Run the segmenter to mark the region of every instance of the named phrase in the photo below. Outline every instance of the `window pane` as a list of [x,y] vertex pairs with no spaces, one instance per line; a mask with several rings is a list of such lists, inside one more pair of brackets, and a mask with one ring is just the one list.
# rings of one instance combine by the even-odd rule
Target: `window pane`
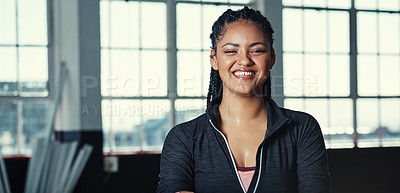
[[292,110],[300,111],[304,111],[304,100],[302,99],[285,99],[284,102],[284,107]]
[[142,68],[141,79],[142,87],[141,85],[142,96],[167,96],[167,76],[166,51],[142,51],[141,54],[142,58],[141,67]]
[[376,53],[377,51],[377,17],[376,13],[364,12],[358,12],[357,15],[357,30],[358,52],[361,53]]
[[331,8],[338,8],[349,9],[351,6],[351,0],[328,0],[328,7]]
[[377,134],[377,132],[376,132],[379,127],[379,118],[378,99],[358,99],[357,102],[357,127],[358,125],[357,131],[359,135],[359,139],[358,144],[359,147],[375,147],[380,146]]
[[284,53],[283,56],[284,66],[283,64],[284,82],[284,94],[287,96],[302,96],[303,94],[303,83],[304,79],[303,68],[303,55],[301,54],[292,54]]
[[282,0],[282,4],[286,6],[301,6],[302,4],[302,0]]
[[355,5],[356,9],[376,9],[377,7],[378,6],[376,4],[377,0],[355,0]]
[[249,3],[252,1],[250,0],[227,0],[231,3]]
[[141,28],[140,26],[141,32],[141,46],[145,48],[166,48],[166,7],[164,3],[146,3],[142,2],[141,5]]
[[[101,18],[105,17],[101,24],[103,25],[105,23],[104,29],[102,25],[102,39],[102,45],[107,46],[108,44],[107,40],[111,42],[111,47],[139,47],[139,4],[136,2],[132,2],[112,1],[109,6],[111,6],[110,9],[107,7],[107,3],[103,8],[105,12],[109,9],[109,15],[101,15]],[[105,28],[109,24],[105,24],[110,19],[109,29]],[[106,37],[106,35],[110,35],[110,37]]]
[[326,11],[306,10],[304,12],[304,16],[305,22],[304,20],[305,38],[305,51],[312,52],[326,52],[327,50],[327,26]]
[[105,142],[104,146],[106,150],[111,148],[114,151],[135,151],[140,150],[141,130],[141,111],[140,105],[141,105],[139,100],[103,100],[102,105],[103,130],[105,138]]
[[399,56],[380,56],[379,71],[379,79],[380,77],[379,86],[380,90],[379,94],[381,95],[388,96],[400,96],[400,69]]
[[358,77],[358,94],[362,96],[377,96],[378,94],[378,80],[377,73],[378,75],[377,57],[374,55],[358,55],[358,68],[357,66],[358,73],[357,71]]
[[176,118],[176,122],[177,124],[185,122],[193,119],[199,116],[204,113],[205,113],[206,107],[206,100],[196,99],[187,99],[183,100],[176,100],[175,102]]
[[17,152],[17,136],[18,116],[17,103],[13,102],[0,102],[0,121],[0,134],[0,147],[3,154],[13,154]]
[[349,56],[347,55],[329,55],[329,95],[332,96],[349,96],[350,92],[350,76],[349,72],[350,68],[349,63]]
[[[140,79],[139,70],[139,52],[134,50],[103,50],[102,53],[102,94],[108,96],[139,96],[139,77]],[[112,63],[109,65],[109,61]]]
[[0,44],[11,44],[15,45],[16,43],[16,24],[15,1],[7,0],[9,1],[0,1]]
[[210,2],[228,2],[228,0],[203,0],[201,1]]
[[303,4],[304,6],[319,7],[326,7],[326,0],[303,0]]
[[379,51],[382,53],[391,53],[398,54],[399,52],[399,14],[380,13],[379,16]]
[[378,3],[378,9],[383,10],[388,10],[399,11],[400,8],[399,7],[400,4],[399,0],[381,0],[377,1]]
[[110,39],[109,37],[111,29],[110,26],[111,22],[110,21],[110,1],[100,1],[100,23],[101,47],[108,47],[110,44]]
[[18,88],[17,87],[17,51],[15,47],[0,47],[0,95],[17,95]]
[[325,55],[309,54],[310,55],[305,55],[305,67],[304,86],[305,96],[327,96],[327,62],[327,56]]
[[330,11],[329,14],[329,51],[332,52],[340,52],[349,53],[349,16],[348,12],[340,11]]
[[303,15],[301,10],[293,9],[283,9],[283,47],[284,51],[302,51],[303,49]]
[[19,73],[21,88],[21,94],[29,96],[35,95],[44,96],[48,95],[47,85],[48,77],[48,64],[47,47],[19,47],[19,60],[20,64],[19,69]]
[[380,111],[381,119],[381,127],[378,133],[382,136],[382,140],[383,146],[400,146],[400,99],[381,99],[381,107]]
[[49,110],[50,105],[49,102],[42,101],[44,102],[23,102],[23,131],[22,152],[27,152],[25,153],[31,152],[32,140],[39,137],[48,137],[50,131],[46,129],[47,121],[49,121]]
[[38,0],[34,1],[30,0],[18,0],[18,35],[19,35],[18,39],[20,44],[30,44],[43,45],[47,45],[47,0]]
[[[177,5],[177,45],[178,49],[200,49],[202,45],[201,38],[201,17],[200,19],[201,13],[201,5],[195,4],[185,4],[181,3]],[[206,42],[209,39],[205,39]]]
[[351,99],[329,99],[329,127],[325,134],[326,143],[327,147],[332,148],[350,148],[354,147],[353,136],[354,129],[353,128],[353,118],[352,103]]
[[201,60],[202,54],[201,52],[189,51],[178,51],[178,68],[177,87],[179,96],[201,96],[201,89],[202,83],[201,79],[202,73],[201,75],[202,67]]
[[111,62],[110,58],[111,50],[105,49],[101,49],[101,95],[104,96],[109,96],[113,95],[111,87],[112,88],[111,84],[112,80],[110,79],[113,79],[111,75],[111,67],[110,62]]
[[169,122],[170,102],[167,100],[143,100],[141,106],[142,110],[141,110],[143,118],[143,134],[144,132],[143,149],[146,150],[161,150],[163,143],[168,132],[170,128]]

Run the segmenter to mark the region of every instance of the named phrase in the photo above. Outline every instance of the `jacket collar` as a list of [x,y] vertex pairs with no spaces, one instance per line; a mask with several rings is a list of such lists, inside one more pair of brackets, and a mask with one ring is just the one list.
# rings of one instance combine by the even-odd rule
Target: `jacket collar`
[[[264,97],[266,107],[268,123],[267,121],[267,132],[265,138],[269,137],[270,136],[287,122],[291,120],[285,115],[280,107],[269,97]],[[213,124],[217,129],[220,129],[220,117],[219,106],[222,100],[222,96],[218,96],[210,102],[210,109],[208,109],[207,114],[209,118]]]
[[268,120],[267,125],[267,132],[265,138],[267,138],[280,128],[286,123],[292,120],[286,116],[283,112],[281,108],[269,97],[265,97],[265,100],[267,115]]

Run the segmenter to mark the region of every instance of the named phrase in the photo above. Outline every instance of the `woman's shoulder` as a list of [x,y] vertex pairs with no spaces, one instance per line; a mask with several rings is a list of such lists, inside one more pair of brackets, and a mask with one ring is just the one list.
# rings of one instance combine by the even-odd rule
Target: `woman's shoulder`
[[315,142],[318,141],[318,145],[324,144],[322,131],[320,126],[317,120],[311,115],[305,112],[287,109],[282,109],[286,115],[291,121],[287,126],[289,127],[288,131],[291,135],[293,140],[299,145],[299,144],[303,144],[311,142]]
[[203,114],[191,120],[178,124],[175,126],[170,130],[168,135],[177,135],[190,136],[194,136],[196,132],[197,132],[202,129],[205,128],[208,121],[207,115],[204,112]]
[[318,125],[318,123],[316,119],[310,114],[306,112],[300,111],[284,108],[280,107],[282,108],[280,108],[285,115],[294,122],[298,124],[305,124],[310,125],[308,124],[314,125]]

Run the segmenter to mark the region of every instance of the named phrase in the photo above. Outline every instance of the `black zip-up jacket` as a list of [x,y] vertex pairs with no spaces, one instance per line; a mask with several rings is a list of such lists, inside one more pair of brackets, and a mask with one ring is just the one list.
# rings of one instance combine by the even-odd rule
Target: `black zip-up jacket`
[[[267,118],[267,131],[264,139],[258,148],[256,159],[257,163],[255,172],[247,192],[270,193],[325,193],[330,192],[330,180],[325,145],[319,124],[311,115],[278,107],[272,99],[266,98]],[[177,125],[170,131],[165,140],[161,156],[159,180],[157,192],[162,193],[174,193],[178,191],[193,191],[197,193],[213,192],[228,193],[245,192],[237,172],[235,163],[226,139],[219,129],[219,110],[220,99],[214,101],[211,110],[193,120]]]

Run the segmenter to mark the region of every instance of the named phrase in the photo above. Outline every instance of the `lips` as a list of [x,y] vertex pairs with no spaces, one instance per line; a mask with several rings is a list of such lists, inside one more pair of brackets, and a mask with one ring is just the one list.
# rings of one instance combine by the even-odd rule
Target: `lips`
[[253,78],[258,73],[255,71],[244,69],[238,69],[240,70],[236,70],[232,72],[235,77],[242,80],[245,80]]

